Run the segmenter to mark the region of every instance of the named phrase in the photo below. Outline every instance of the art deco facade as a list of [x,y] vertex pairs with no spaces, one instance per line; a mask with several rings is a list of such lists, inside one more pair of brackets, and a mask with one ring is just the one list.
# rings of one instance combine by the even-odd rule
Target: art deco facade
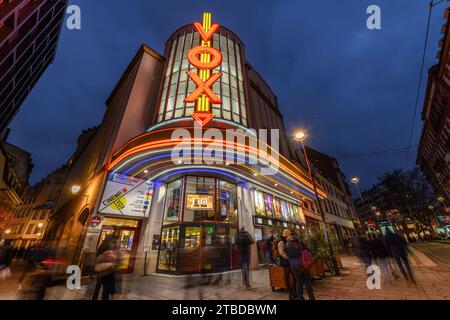
[[[295,157],[290,150],[281,112],[275,94],[247,60],[244,43],[228,28],[213,25],[201,35],[198,25],[192,24],[181,28],[174,32],[167,42],[164,56],[145,45],[141,46],[107,101],[107,109],[101,125],[84,136],[69,164],[70,169],[46,237],[57,240],[71,261],[82,265],[83,273],[93,272],[97,247],[110,234],[118,235],[125,258],[121,270],[125,272],[141,272],[144,268],[144,252],[148,252],[147,271],[179,274],[233,270],[239,266],[236,234],[242,226],[255,237],[257,243],[253,246],[252,265],[264,262],[263,242],[273,228],[282,229],[288,227],[302,229],[307,226],[307,219],[319,221],[320,217],[314,204],[316,199],[309,176],[305,169],[289,160]],[[279,129],[279,150],[270,149],[266,155],[255,149],[252,143],[256,141],[267,145],[245,130],[251,129]],[[227,130],[234,132],[230,154],[223,152],[224,160],[215,162],[211,153],[204,153],[210,143],[225,146]],[[174,160],[172,151],[181,145],[184,160]],[[277,171],[266,175],[275,157],[279,158]],[[220,73],[214,83],[202,86],[202,82]],[[189,98],[200,90],[197,102],[189,102]],[[200,69],[193,64],[213,66],[209,70]],[[319,197],[326,198],[326,192],[320,186]],[[197,56],[192,54],[193,50],[202,50]],[[206,15],[203,26],[211,19]]]
[[65,14],[67,0],[0,0],[0,137],[2,132],[9,124],[18,111],[23,102],[43,73],[54,59],[62,24]]
[[430,69],[427,88],[422,116],[424,122],[424,126],[420,143],[417,163],[425,174],[432,185],[438,199],[442,200],[447,207],[450,207],[450,98],[450,37],[449,33],[450,27],[450,8],[446,8],[445,14],[446,24],[442,26],[443,37],[439,43],[440,50],[438,54],[439,63]]

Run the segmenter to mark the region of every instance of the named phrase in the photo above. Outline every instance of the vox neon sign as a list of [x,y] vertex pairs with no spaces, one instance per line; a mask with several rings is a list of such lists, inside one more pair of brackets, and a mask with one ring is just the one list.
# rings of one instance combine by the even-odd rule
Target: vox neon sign
[[205,12],[203,15],[203,23],[195,22],[194,26],[201,37],[201,45],[195,47],[188,52],[188,59],[191,65],[198,69],[198,73],[190,71],[187,72],[189,78],[195,83],[197,87],[185,100],[186,103],[192,103],[196,102],[196,106],[195,111],[192,115],[193,119],[203,127],[211,121],[215,116],[211,111],[211,104],[221,104],[222,102],[212,89],[213,84],[220,79],[223,73],[213,73],[212,70],[221,64],[223,58],[221,53],[211,45],[212,38],[219,28],[219,24],[212,24],[212,17],[211,13]]

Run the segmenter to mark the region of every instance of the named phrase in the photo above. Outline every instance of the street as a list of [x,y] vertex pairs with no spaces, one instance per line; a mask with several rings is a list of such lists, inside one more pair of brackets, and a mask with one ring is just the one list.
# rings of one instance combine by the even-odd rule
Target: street
[[[450,300],[450,271],[448,267],[450,260],[450,244],[433,242],[423,242],[414,244],[410,247],[412,252],[410,258],[417,284],[403,280],[383,279],[381,289],[368,289],[366,285],[367,276],[357,258],[353,256],[343,256],[343,267],[341,277],[335,278],[328,275],[323,279],[314,281],[314,289],[317,300]],[[224,274],[220,282],[214,285],[215,278],[208,284],[201,286],[197,285],[202,281],[206,283],[207,277],[184,277],[153,275],[143,277],[139,275],[123,275],[118,283],[119,293],[113,299],[126,300],[187,300],[191,299],[220,300],[286,300],[288,296],[287,292],[271,290],[267,269],[263,269],[252,271],[251,276],[254,288],[249,290],[244,289],[241,285],[241,273],[237,271]],[[93,282],[83,281],[89,283],[83,285],[81,290],[69,290],[64,286],[51,287],[47,292],[46,299],[55,300],[85,300],[91,297],[93,289]],[[14,269],[14,277],[0,284],[0,299],[14,299],[18,296],[17,281],[20,272],[20,267]]]

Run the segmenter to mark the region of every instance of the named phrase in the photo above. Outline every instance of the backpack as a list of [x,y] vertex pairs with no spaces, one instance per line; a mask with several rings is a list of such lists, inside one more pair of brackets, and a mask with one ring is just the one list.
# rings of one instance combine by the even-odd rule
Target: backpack
[[309,269],[312,265],[314,261],[314,260],[309,250],[301,242],[299,243],[301,250],[300,257],[301,261],[301,265],[303,269]]

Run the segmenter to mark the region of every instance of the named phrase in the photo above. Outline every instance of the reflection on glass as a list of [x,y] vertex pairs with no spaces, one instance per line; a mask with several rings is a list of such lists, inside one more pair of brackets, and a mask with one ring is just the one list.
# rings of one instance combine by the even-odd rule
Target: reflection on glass
[[263,194],[261,191],[255,190],[254,194],[255,198],[255,202],[256,212],[257,215],[265,216],[266,214],[264,202]]
[[224,222],[237,223],[237,206],[236,185],[220,180],[218,183],[218,193],[217,198],[218,206],[217,204],[218,210],[218,220]]
[[182,198],[182,189],[183,183],[181,179],[168,184],[167,191],[165,211],[164,219],[163,224],[165,225],[173,223],[178,222],[180,217]]

